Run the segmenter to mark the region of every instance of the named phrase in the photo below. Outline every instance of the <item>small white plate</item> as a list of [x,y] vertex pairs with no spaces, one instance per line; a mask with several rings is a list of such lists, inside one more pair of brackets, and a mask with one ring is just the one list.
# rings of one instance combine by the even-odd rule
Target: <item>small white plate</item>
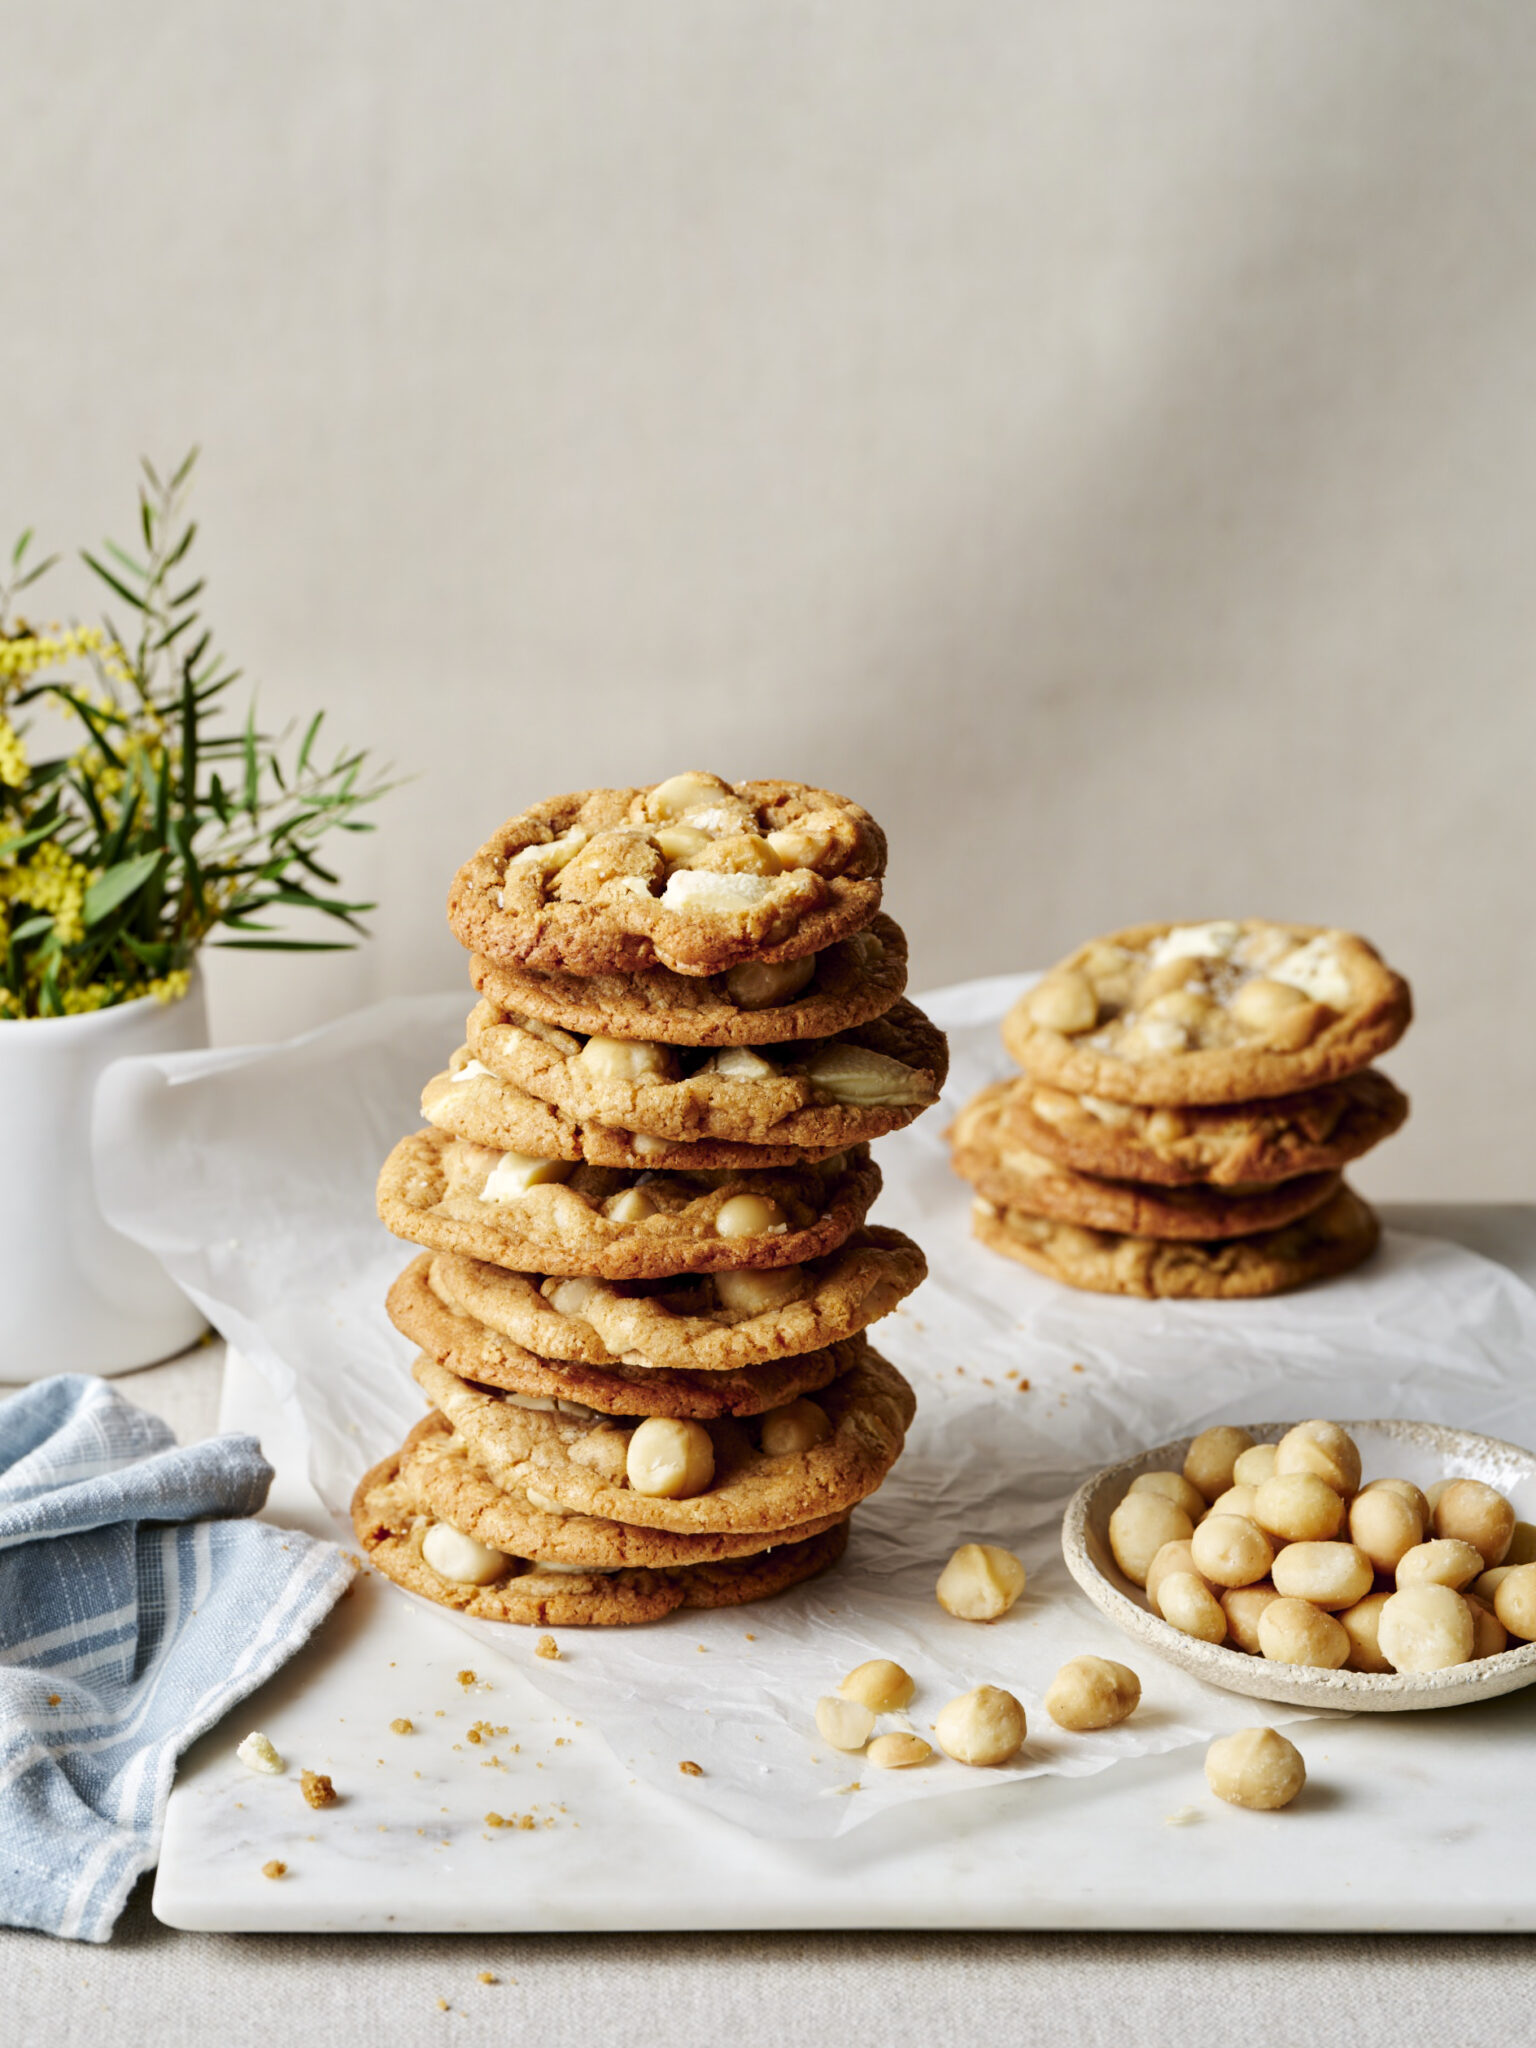
[[[1524,1644],[1493,1657],[1427,1674],[1366,1674],[1283,1664],[1185,1635],[1152,1613],[1142,1592],[1119,1572],[1108,1543],[1108,1518],[1141,1472],[1181,1469],[1191,1438],[1186,1437],[1101,1471],[1078,1490],[1065,1512],[1062,1534],[1063,1557],[1072,1576],[1100,1611],[1124,1632],[1170,1662],[1222,1688],[1256,1698],[1336,1711],[1392,1712],[1460,1705],[1496,1697],[1536,1681],[1536,1643]],[[1361,1450],[1365,1479],[1402,1477],[1425,1488],[1437,1478],[1478,1477],[1507,1495],[1523,1520],[1536,1520],[1536,1455],[1499,1440],[1425,1422],[1379,1420],[1343,1423]],[[1292,1424],[1245,1424],[1257,1442],[1276,1442]]]

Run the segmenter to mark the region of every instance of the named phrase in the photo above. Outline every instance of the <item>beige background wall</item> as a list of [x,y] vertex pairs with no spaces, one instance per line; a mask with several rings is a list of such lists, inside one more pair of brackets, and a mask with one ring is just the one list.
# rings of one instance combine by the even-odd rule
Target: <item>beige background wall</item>
[[806,776],[857,794],[892,830],[891,904],[911,927],[921,982],[1043,963],[1091,930],[1142,917],[1264,910],[1362,927],[1414,978],[1422,1019],[1391,1067],[1418,1098],[1412,1127],[1363,1177],[1378,1192],[1536,1196],[1530,1076],[1536,957],[1530,938],[1536,767],[1536,9],[1440,0],[494,0],[225,5],[56,0],[6,13],[0,532],[34,519],[53,543],[128,527],[135,456],[206,445],[202,506],[214,615],[277,719],[317,703],[412,772],[355,875],[381,898],[372,947],[338,963],[223,960],[214,973],[221,1036],[295,1029],[382,992],[447,985],[461,970],[440,913],[450,869],[505,814],[548,790],[693,766]]

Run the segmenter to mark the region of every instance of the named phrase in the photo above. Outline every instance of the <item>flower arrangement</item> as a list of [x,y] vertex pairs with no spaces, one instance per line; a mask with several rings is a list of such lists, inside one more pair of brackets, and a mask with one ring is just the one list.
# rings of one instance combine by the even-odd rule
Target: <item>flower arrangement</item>
[[[0,595],[0,1018],[64,1016],[152,995],[169,1002],[186,991],[194,957],[203,943],[270,950],[334,950],[355,944],[370,903],[348,901],[315,850],[329,833],[371,831],[363,811],[391,786],[368,773],[367,753],[351,749],[324,761],[317,754],[324,714],[316,713],[302,734],[258,731],[252,699],[240,723],[231,722],[229,694],[241,677],[215,649],[197,608],[205,583],[186,566],[198,530],[186,511],[196,449],[164,483],[146,460],[137,498],[142,549],[134,554],[111,543],[81,559],[133,619],[132,631],[78,624],[39,630],[15,612],[16,600],[58,560],[31,561],[31,530],[15,544]],[[270,922],[270,913],[313,912],[345,930],[327,939],[294,937]]]

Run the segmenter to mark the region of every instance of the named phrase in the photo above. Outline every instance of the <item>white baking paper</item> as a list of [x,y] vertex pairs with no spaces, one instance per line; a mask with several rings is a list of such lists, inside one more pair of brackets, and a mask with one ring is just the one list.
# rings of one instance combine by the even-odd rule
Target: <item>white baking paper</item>
[[[877,1147],[887,1182],[876,1215],[924,1244],[933,1277],[873,1334],[918,1390],[919,1412],[905,1455],[878,1496],[857,1512],[848,1558],[825,1579],[753,1608],[676,1617],[636,1630],[561,1631],[561,1661],[536,1660],[526,1632],[463,1620],[458,1624],[516,1660],[541,1691],[600,1731],[634,1774],[765,1837],[810,1838],[840,1833],[889,1806],[1044,1774],[1079,1775],[1298,1711],[1223,1694],[1130,1647],[1073,1586],[1059,1557],[1059,1514],[1072,1489],[1096,1467],[1214,1421],[1334,1415],[1421,1417],[1535,1442],[1536,1295],[1504,1268],[1444,1242],[1392,1233],[1366,1270],[1290,1297],[1257,1304],[1152,1304],[1076,1294],[982,1250],[968,1235],[969,1189],[951,1173],[942,1134],[953,1111],[982,1083],[1010,1070],[995,1025],[1025,978],[967,984],[922,1000],[950,1034],[955,1061],[944,1107]],[[129,1061],[109,1073],[97,1102],[96,1148],[104,1205],[116,1225],[157,1252],[222,1333],[259,1367],[309,1438],[313,1482],[341,1518],[356,1481],[421,1415],[408,1347],[382,1313],[385,1288],[410,1254],[374,1219],[373,1179],[393,1140],[416,1125],[419,1089],[462,1039],[463,996],[387,1002],[284,1046]],[[983,1681],[1012,1689],[1027,1707],[1031,1735],[1019,1760],[1000,1771],[969,1770],[941,1758],[918,1770],[882,1773],[824,1746],[812,1726],[813,1702],[857,1662],[895,1656],[919,1681],[910,1723],[925,1734],[943,1702]],[[1144,1683],[1143,1705],[1125,1726],[1099,1735],[1066,1735],[1047,1719],[1040,1699],[1059,1663],[1080,1652],[1131,1657]],[[933,1582],[953,1546],[966,1539],[1002,1542],[1026,1560],[1029,1590],[1010,1616],[987,1627],[955,1621],[936,1606]],[[683,1758],[703,1764],[701,1778],[678,1773]]]

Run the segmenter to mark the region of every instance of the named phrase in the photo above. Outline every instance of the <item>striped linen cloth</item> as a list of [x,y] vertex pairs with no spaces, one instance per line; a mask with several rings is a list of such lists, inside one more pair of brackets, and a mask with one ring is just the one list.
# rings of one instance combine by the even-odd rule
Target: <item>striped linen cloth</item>
[[263,1505],[273,1475],[254,1437],[231,1435],[179,1449],[169,1429],[93,1377],[61,1376],[34,1384],[0,1406],[0,1922],[84,1940],[105,1941],[136,1878],[155,1862],[176,1759],[190,1742],[275,1671],[304,1641],[348,1584],[353,1567],[335,1545],[248,1519]]

